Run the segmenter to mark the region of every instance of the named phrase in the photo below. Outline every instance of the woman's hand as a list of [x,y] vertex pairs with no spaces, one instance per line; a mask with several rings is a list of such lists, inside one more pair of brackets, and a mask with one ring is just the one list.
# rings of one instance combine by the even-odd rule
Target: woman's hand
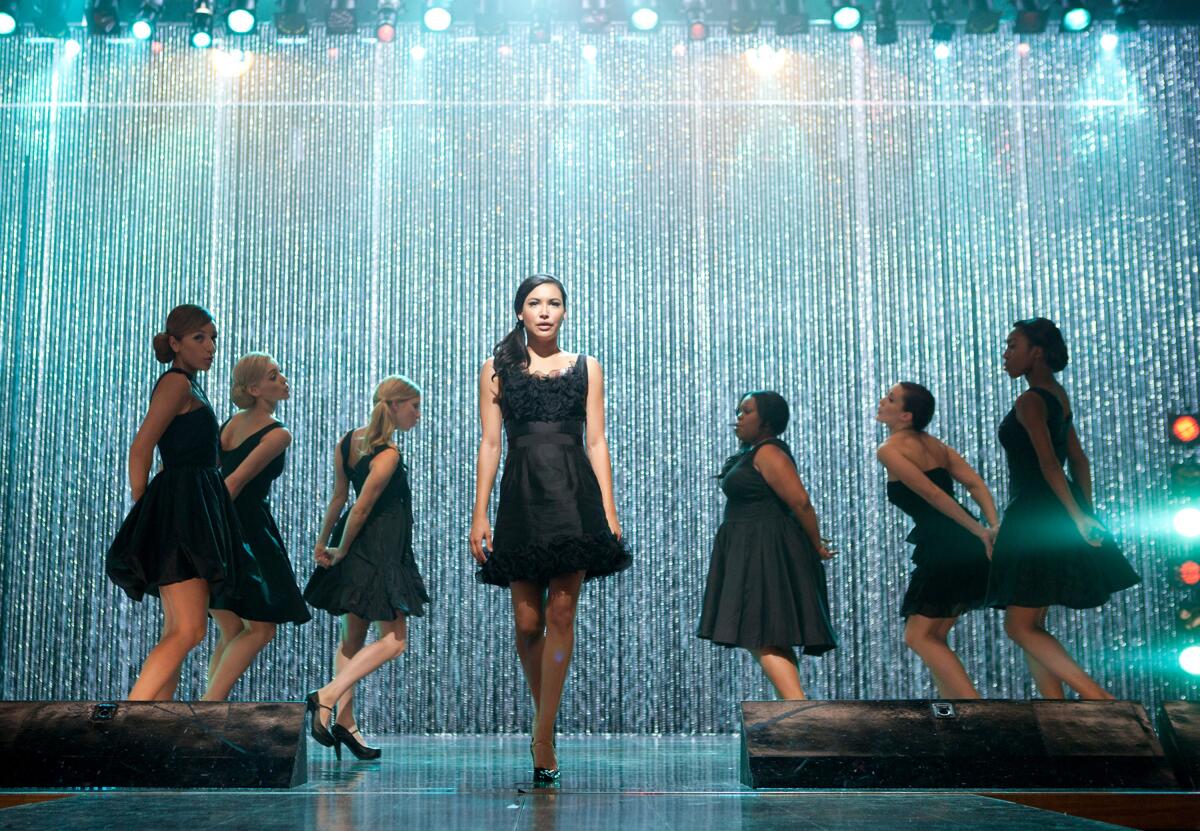
[[326,548],[325,551],[325,555],[328,562],[328,567],[331,567],[341,561],[345,556],[347,552],[342,547]]
[[623,530],[615,512],[606,515],[607,522],[611,532],[615,538],[619,541],[622,539]]
[[984,546],[987,559],[992,560],[994,546],[997,530],[978,524],[975,534]]
[[822,537],[814,547],[819,557],[823,560],[830,560],[838,553],[832,547],[832,541]]
[[1103,526],[1094,518],[1086,514],[1080,513],[1074,520],[1077,529],[1089,546],[1096,547],[1100,547],[1103,541],[1105,534]]
[[492,530],[486,516],[475,516],[472,520],[469,540],[471,553],[479,564],[484,564],[492,547]]
[[319,566],[327,568],[333,564],[329,556],[329,551],[323,543],[317,543],[314,550],[314,558]]

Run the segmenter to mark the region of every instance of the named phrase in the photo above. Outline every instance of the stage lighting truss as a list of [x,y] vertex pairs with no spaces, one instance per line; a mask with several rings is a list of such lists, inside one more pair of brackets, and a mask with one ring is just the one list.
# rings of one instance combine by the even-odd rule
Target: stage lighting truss
[[779,8],[776,23],[776,34],[780,36],[790,36],[809,33],[809,18],[804,0],[779,0]]
[[1040,4],[1039,0],[1014,0],[1016,14],[1013,25],[1014,34],[1042,34],[1047,27],[1048,13]]
[[231,0],[229,7],[225,14],[225,25],[228,32],[235,35],[246,35],[252,33],[257,25],[256,0]]
[[968,0],[967,7],[967,14],[964,29],[967,34],[991,34],[998,31],[1001,18],[1001,14],[991,8],[989,0]]
[[1085,2],[1081,0],[1062,0],[1063,13],[1060,25],[1060,30],[1067,33],[1076,33],[1085,31],[1091,27],[1093,17]]
[[683,0],[682,8],[688,27],[688,38],[693,41],[702,41],[708,38],[708,26],[707,22],[708,10],[706,0]]
[[601,33],[606,31],[611,21],[607,0],[582,0],[581,7],[580,30],[587,33]]
[[12,35],[17,31],[19,20],[19,4],[18,0],[0,0],[0,36],[8,36]]
[[875,41],[877,45],[889,45],[898,42],[898,27],[895,0],[877,0],[875,7]]
[[288,39],[301,39],[306,37],[308,33],[308,23],[307,0],[278,0],[274,17],[275,26],[278,34]]
[[90,33],[100,35],[112,35],[117,33],[120,28],[119,13],[116,0],[89,0],[86,13],[87,26]]
[[631,30],[642,32],[648,32],[653,30],[658,26],[659,18],[656,0],[630,0],[630,10],[629,19]]
[[761,20],[757,5],[757,0],[730,0],[728,28],[731,34],[741,35],[754,33],[758,30]]
[[480,36],[491,36],[503,34],[507,28],[507,21],[504,11],[502,0],[478,0],[474,22],[475,33]]
[[195,0],[191,17],[191,28],[190,41],[193,48],[206,49],[212,45],[212,37],[214,10],[212,0]]
[[856,31],[861,28],[863,21],[863,16],[857,0],[832,0],[832,22],[834,27],[841,31]]

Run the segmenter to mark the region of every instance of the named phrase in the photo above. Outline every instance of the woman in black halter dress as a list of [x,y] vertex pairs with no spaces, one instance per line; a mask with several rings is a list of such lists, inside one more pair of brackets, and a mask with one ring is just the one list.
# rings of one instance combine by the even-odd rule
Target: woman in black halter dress
[[[1103,605],[1111,594],[1141,582],[1109,534],[1093,515],[1090,466],[1074,429],[1068,397],[1053,375],[1067,366],[1067,348],[1057,327],[1045,318],[1018,321],[1008,336],[1003,368],[1011,378],[1024,377],[1030,386],[1000,425],[999,435],[1006,452],[1010,475],[1010,499],[995,543],[987,604],[1006,608],[1005,631],[1024,650],[1038,689],[1045,698],[1063,698],[1063,683],[1086,699],[1108,699],[1113,697],[1083,671],[1045,626],[1047,607],[1055,604],[1079,610]],[[1062,464],[1067,461],[1072,478],[1064,476]]]
[[[613,497],[610,459],[605,438],[602,376],[599,362],[583,355],[567,355],[558,348],[558,335],[565,311],[566,294],[560,282],[546,275],[526,279],[518,289],[514,305],[518,323],[484,365],[480,375],[479,402],[483,432],[478,455],[475,503],[470,534],[471,551],[480,565],[477,577],[481,582],[510,588],[516,627],[517,650],[533,699],[536,715],[531,745],[535,785],[553,785],[558,778],[554,728],[574,641],[574,617],[582,581],[619,572],[632,562],[623,545]],[[501,423],[508,438],[508,454],[501,483],[494,538],[488,520],[488,502],[499,463]],[[542,656],[563,656],[549,661]]]
[[[200,306],[184,305],[171,310],[165,331],[154,337],[155,354],[160,362],[173,364],[155,385],[148,412],[130,448],[129,476],[135,503],[108,550],[105,569],[111,580],[139,602],[147,592],[160,596],[165,620],[161,637],[145,661],[128,700],[169,700],[174,696],[184,657],[205,638],[210,601],[249,617],[269,604],[268,592],[251,553],[243,541],[236,512],[218,468],[218,421],[193,375],[212,366],[217,334],[210,314]],[[164,468],[147,484],[156,445]]]
[[295,575],[268,502],[271,485],[282,473],[292,434],[273,416],[278,402],[291,396],[287,382],[274,358],[263,353],[250,353],[238,361],[233,370],[232,401],[242,409],[222,425],[220,458],[222,473],[238,514],[244,538],[253,553],[271,595],[271,607],[258,610],[253,618],[245,619],[217,602],[209,609],[221,633],[209,663],[208,687],[204,700],[223,700],[260,651],[274,638],[277,623],[305,623],[311,618],[296,583]]
[[[948,642],[948,634],[962,613],[982,606],[987,588],[993,531],[999,524],[994,501],[985,483],[957,452],[924,431],[934,413],[934,398],[926,388],[911,382],[897,383],[879,403],[876,420],[888,427],[890,437],[878,448],[877,457],[888,471],[887,499],[914,519],[915,526],[906,540],[915,545],[912,558],[915,567],[899,613],[906,619],[904,642],[921,657],[933,675],[940,696],[955,699],[979,698],[977,690]],[[953,482],[964,484],[987,518],[990,527],[985,528],[954,499]]]
[[742,449],[726,461],[718,477],[727,501],[722,522],[714,540],[697,636],[724,646],[745,648],[753,654],[782,699],[805,699],[798,672],[798,660],[792,647],[800,647],[804,654],[819,656],[835,648],[836,640],[830,621],[826,579],[821,562],[832,556],[821,539],[816,514],[797,472],[789,447],[777,437],[786,427],[791,414],[786,403],[776,392],[763,391],[747,394],[740,403],[735,431]]

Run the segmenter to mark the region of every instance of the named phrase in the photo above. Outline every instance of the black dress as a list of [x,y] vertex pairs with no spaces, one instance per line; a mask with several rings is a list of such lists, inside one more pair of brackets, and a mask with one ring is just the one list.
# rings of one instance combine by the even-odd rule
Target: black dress
[[175,372],[189,377],[192,396],[202,405],[172,419],[157,445],[163,465],[127,516],[107,552],[105,569],[110,579],[138,602],[147,593],[158,595],[158,587],[200,577],[209,583],[210,599],[248,619],[270,604],[269,592],[251,552],[243,540],[239,520],[219,470],[219,433],[217,420],[202,390],[185,371],[172,367],[158,381]]
[[752,464],[757,450],[769,443],[792,455],[783,441],[772,438],[750,448],[726,464],[719,483],[727,498],[724,516],[714,541],[697,635],[721,645],[748,648],[802,646],[804,654],[819,655],[835,648],[836,640],[830,621],[826,579],[820,558],[797,519]]
[[[430,599],[416,564],[412,544],[413,517],[411,492],[405,464],[401,460],[342,560],[330,567],[318,567],[311,576],[304,591],[304,598],[313,606],[337,615],[351,613],[369,621],[392,621],[398,612],[408,616],[421,616]],[[343,470],[359,495],[369,475],[371,461],[379,454],[390,449],[387,445],[380,445],[351,466],[349,462],[353,430],[340,443]],[[340,519],[333,532],[331,547],[338,546],[348,517],[348,511]]]
[[[1100,547],[1090,546],[1078,531],[1067,510],[1042,476],[1035,450],[1025,428],[1018,421],[1014,407],[1000,424],[999,437],[1007,455],[1012,495],[1004,514],[994,548],[987,603],[992,606],[1046,607],[1053,604],[1079,609],[1101,606],[1112,593],[1137,584],[1140,579],[1107,532]],[[1054,452],[1060,464],[1065,460],[1070,421],[1057,397],[1046,389],[1031,388],[1045,400],[1048,427]],[[1075,483],[1068,480],[1069,487],[1081,508],[1090,514],[1092,509]]]
[[[887,485],[887,499],[914,519],[915,526],[906,539],[915,545],[912,558],[915,567],[901,606],[901,617],[920,615],[933,618],[954,617],[983,605],[988,583],[989,563],[983,542],[965,528],[943,513],[901,481],[889,481]],[[938,488],[953,498],[953,480],[947,468],[939,467],[923,472]]]
[[475,577],[483,583],[505,586],[512,581],[527,581],[545,585],[551,577],[585,570],[587,580],[625,570],[633,561],[622,544],[609,529],[600,488],[584,447],[588,382],[586,356],[580,354],[573,365],[560,373],[546,376],[531,374],[518,367],[500,370],[500,403],[508,444],[493,535],[493,549]]
[[[291,564],[267,500],[272,482],[280,476],[285,466],[286,450],[269,462],[251,481],[247,482],[234,502],[245,540],[250,547],[271,594],[272,606],[261,610],[253,620],[277,623],[304,623],[312,619],[299,591]],[[226,479],[257,448],[265,434],[284,425],[273,421],[231,450],[220,449],[221,473]],[[210,608],[225,608],[214,603]]]

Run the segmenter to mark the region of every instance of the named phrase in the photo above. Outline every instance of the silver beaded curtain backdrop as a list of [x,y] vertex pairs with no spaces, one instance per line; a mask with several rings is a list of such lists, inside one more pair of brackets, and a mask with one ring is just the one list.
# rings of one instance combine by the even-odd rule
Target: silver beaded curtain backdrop
[[[1194,692],[1173,663],[1169,560],[1180,552],[1164,522],[1169,464],[1165,412],[1197,402],[1200,193],[1198,29],[1144,29],[1103,50],[1098,34],[959,38],[941,60],[919,26],[888,48],[822,28],[798,40],[719,38],[691,45],[678,25],[639,38],[564,30],[542,45],[513,25],[508,41],[440,36],[405,27],[392,45],[314,33],[304,43],[278,43],[266,28],[237,51],[188,49],[186,29],[162,28],[162,49],[92,38],[73,56],[60,42],[0,41],[0,393],[3,520],[0,631],[3,699],[86,699],[124,696],[159,631],[158,601],[133,603],[104,578],[104,553],[130,504],[125,458],[159,371],[149,343],[174,304],[197,301],[213,310],[220,333],[218,361],[201,380],[223,420],[233,362],[246,351],[269,350],[290,378],[294,395],[277,412],[296,437],[271,499],[300,581],[312,570],[312,546],[331,487],[334,442],[368,415],[374,382],[399,371],[424,387],[422,424],[400,438],[415,494],[416,550],[434,602],[410,627],[409,652],[361,684],[363,726],[377,732],[466,733],[525,730],[532,713],[514,651],[508,594],[476,582],[467,543],[477,438],[477,373],[496,340],[511,328],[513,290],[531,272],[559,274],[570,292],[563,347],[597,356],[604,369],[616,499],[636,565],[584,588],[561,726],[567,732],[695,733],[734,730],[739,700],[771,696],[751,659],[694,637],[710,550],[723,502],[713,476],[736,445],[730,426],[740,393],[769,387],[790,400],[794,419],[785,434],[837,556],[826,566],[839,649],[800,665],[807,692],[818,698],[908,698],[934,695],[929,674],[903,644],[899,605],[910,568],[906,518],[886,503],[875,402],[898,379],[922,381],[938,396],[933,430],[978,467],[1003,505],[1008,483],[995,428],[1023,386],[1002,374],[1000,354],[1012,320],[1043,314],[1059,322],[1073,354],[1063,376],[1092,465],[1098,507],[1145,581],[1097,611],[1052,612],[1049,625],[1114,694],[1149,704]],[[297,699],[330,675],[338,624],[320,611],[309,625],[282,629],[232,694],[236,700]],[[996,611],[966,615],[954,641],[985,697],[1030,697],[1033,684]],[[199,696],[211,639],[185,663],[181,697]]]

